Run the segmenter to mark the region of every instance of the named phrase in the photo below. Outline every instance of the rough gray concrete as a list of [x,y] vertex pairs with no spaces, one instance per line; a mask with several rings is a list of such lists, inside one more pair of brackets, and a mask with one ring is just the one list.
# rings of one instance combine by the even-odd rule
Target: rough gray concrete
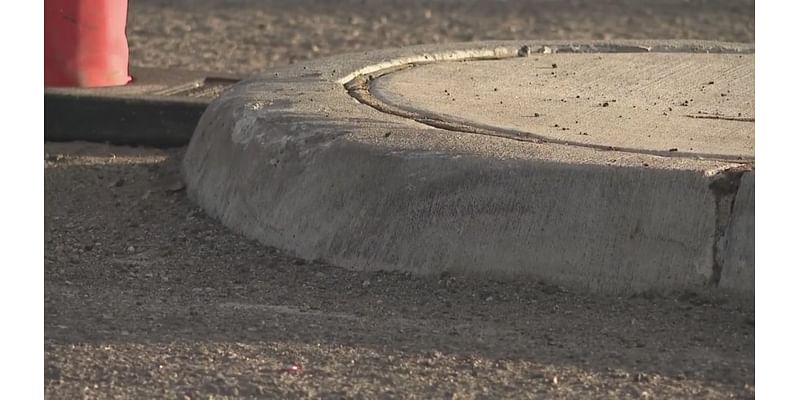
[[754,293],[755,267],[755,173],[744,173],[735,200],[731,206],[731,218],[725,233],[725,246],[720,286]]
[[[534,143],[432,128],[404,118],[383,113],[351,100],[341,83],[358,75],[400,65],[403,60],[502,57],[516,54],[523,44],[494,43],[397,50],[388,58],[386,52],[342,57],[271,72],[235,87],[210,107],[199,124],[183,165],[190,195],[213,216],[232,228],[268,244],[290,250],[307,259],[319,259],[356,269],[401,269],[425,273],[468,272],[507,277],[527,276],[607,292],[694,287],[718,283],[720,273],[717,198],[709,186],[729,171],[740,171],[742,164],[682,157],[667,157],[548,143]],[[673,52],[684,47],[726,48],[715,43],[670,44],[664,48]],[[632,43],[619,43],[615,50],[631,48]],[[748,51],[734,45],[729,51]]]
[[322,260],[354,269],[398,269],[424,273],[478,273],[492,276],[538,278],[569,286],[605,292],[632,292],[717,285],[721,274],[718,196],[711,188],[714,182],[737,179],[746,163],[608,150],[554,143],[524,141],[448,129],[436,129],[402,116],[389,114],[352,99],[358,97],[358,84],[348,92],[342,84],[413,62],[484,57],[515,57],[521,48],[602,52],[640,51],[643,47],[655,52],[719,51],[750,54],[750,46],[696,42],[596,43],[592,44],[492,42],[416,48],[344,56],[272,71],[234,87],[209,107],[198,127],[183,164],[189,195],[213,216],[235,230],[308,259]]

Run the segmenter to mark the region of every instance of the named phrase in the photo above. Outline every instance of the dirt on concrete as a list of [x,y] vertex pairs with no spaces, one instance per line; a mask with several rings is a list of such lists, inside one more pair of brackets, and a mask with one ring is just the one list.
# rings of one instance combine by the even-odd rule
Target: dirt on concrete
[[[233,233],[195,207],[185,195],[177,168],[184,149],[131,148],[81,143],[45,143],[45,397],[52,398],[754,398],[754,314],[753,299],[739,299],[722,292],[650,294],[621,298],[574,293],[540,282],[494,282],[459,276],[412,276],[401,273],[350,271],[320,263],[306,262]],[[719,1],[574,2],[423,1],[154,1],[132,0],[129,31],[133,64],[248,73],[296,60],[349,51],[416,43],[509,38],[684,38],[753,41],[753,2]]]

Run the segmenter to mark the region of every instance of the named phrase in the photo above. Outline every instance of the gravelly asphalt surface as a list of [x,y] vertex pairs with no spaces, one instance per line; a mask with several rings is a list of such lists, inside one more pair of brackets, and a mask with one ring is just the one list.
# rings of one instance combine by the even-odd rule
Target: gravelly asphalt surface
[[[181,189],[177,168],[183,149],[138,149],[78,143],[45,145],[45,394],[49,398],[754,398],[754,302],[733,298],[724,293],[680,293],[617,298],[577,294],[539,282],[487,282],[459,276],[414,277],[399,273],[359,272],[298,260],[232,233],[194,207]],[[754,3],[737,1],[352,1],[131,1],[129,32],[133,65],[253,73],[271,66],[342,52],[419,43],[518,38],[586,39],[609,38],[687,38],[753,42]]]
[[174,67],[240,73],[258,72],[268,67],[332,54],[415,44],[504,39],[702,39],[741,42],[754,42],[754,5],[753,1],[725,0],[694,1],[656,0],[639,1],[581,0],[510,1],[496,0],[344,0],[338,1],[316,0],[271,1],[243,0],[176,0],[132,0],[128,28],[132,65]]

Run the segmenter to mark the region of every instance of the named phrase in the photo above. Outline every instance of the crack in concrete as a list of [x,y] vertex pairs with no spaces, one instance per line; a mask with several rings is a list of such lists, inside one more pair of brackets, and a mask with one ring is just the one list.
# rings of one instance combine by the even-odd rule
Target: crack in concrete
[[709,187],[715,199],[715,213],[716,223],[712,248],[712,274],[708,282],[709,286],[718,287],[722,276],[724,265],[723,259],[727,243],[725,235],[732,221],[734,208],[742,178],[745,172],[750,172],[754,170],[753,165],[744,165],[725,169],[717,172],[711,176],[711,181]]
[[755,119],[750,117],[732,117],[720,115],[696,115],[686,114],[685,117],[697,119],[709,119],[724,120],[742,122],[755,122]]

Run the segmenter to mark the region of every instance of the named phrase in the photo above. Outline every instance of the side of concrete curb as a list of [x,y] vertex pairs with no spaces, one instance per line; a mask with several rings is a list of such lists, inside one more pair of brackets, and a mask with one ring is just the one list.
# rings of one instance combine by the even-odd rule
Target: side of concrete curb
[[189,142],[197,123],[211,100],[226,87],[238,82],[239,78],[225,74],[202,72],[132,67],[131,72],[135,80],[124,86],[91,88],[51,87],[45,88],[44,94],[45,114],[45,141],[91,141],[125,145],[145,145],[157,147],[183,146]]
[[721,286],[745,293],[753,292],[753,257],[754,172],[751,164],[629,153],[548,143],[534,143],[435,128],[361,104],[348,94],[344,84],[360,76],[410,63],[468,59],[514,57],[526,52],[601,51],[712,51],[753,53],[752,46],[701,42],[594,42],[589,44],[490,42],[411,48],[344,56],[277,69],[234,86],[211,104],[202,117],[186,153],[183,168],[189,194],[205,210],[231,228],[264,243],[292,251],[305,259],[321,259],[347,268],[405,270],[420,273],[474,273],[500,278],[544,279],[561,285],[611,293]]
[[755,174],[748,172],[743,175],[735,201],[731,206],[731,218],[725,233],[725,243],[723,253],[721,281],[719,283],[720,287],[746,291],[754,291],[755,271],[755,242],[754,238],[755,226]]

